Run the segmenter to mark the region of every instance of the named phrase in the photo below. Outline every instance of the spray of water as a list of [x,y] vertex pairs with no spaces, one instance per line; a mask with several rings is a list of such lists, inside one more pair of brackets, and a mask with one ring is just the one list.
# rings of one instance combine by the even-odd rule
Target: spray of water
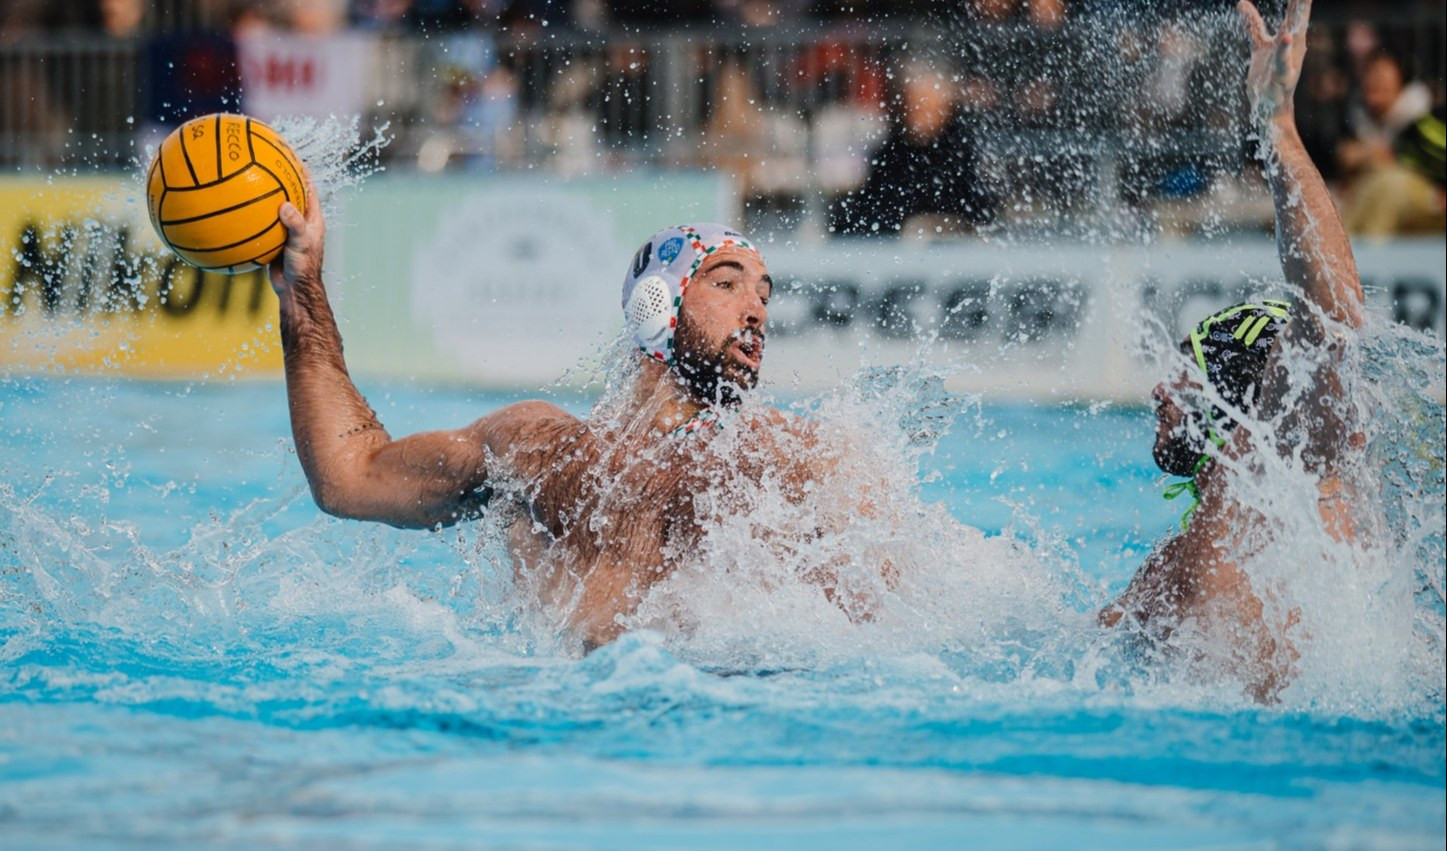
[[[1243,691],[1237,651],[1219,632],[1184,623],[1168,647],[1143,646],[1094,626],[1094,610],[1108,599],[1079,579],[1068,546],[1052,538],[1038,506],[1021,505],[1016,530],[988,536],[921,495],[921,462],[948,430],[981,418],[979,401],[945,394],[942,374],[921,361],[894,371],[867,371],[836,391],[789,405],[762,393],[745,407],[777,403],[815,425],[820,448],[806,448],[830,474],[803,500],[792,495],[742,429],[723,430],[705,451],[729,462],[701,499],[702,534],[677,571],[651,588],[623,625],[656,636],[671,652],[704,667],[730,671],[824,666],[862,657],[931,658],[977,688],[1125,690],[1144,700],[1237,700]],[[413,545],[392,533],[320,522],[280,534],[266,522],[303,499],[299,487],[198,524],[181,546],[153,548],[134,523],[104,519],[109,490],[85,491],[58,510],[6,484],[0,490],[10,573],[4,604],[7,660],[42,651],[66,628],[95,627],[147,645],[155,657],[268,652],[271,637],[328,624],[340,635],[362,636],[371,620],[406,620],[425,646],[442,645],[472,661],[503,650],[546,658],[561,653],[560,628],[568,613],[537,606],[537,585],[513,572],[503,511],[474,528],[447,533],[460,567],[443,575],[399,571]],[[1263,450],[1230,465],[1235,497],[1260,520],[1236,555],[1267,607],[1265,618],[1298,653],[1283,703],[1368,716],[1440,704],[1443,673],[1443,474],[1442,343],[1373,320],[1341,364],[1351,413],[1368,447],[1347,474],[1360,537],[1344,543],[1327,530],[1317,509],[1320,476],[1298,457]],[[1130,61],[1131,45],[1109,40],[1030,69],[1059,90],[1094,94],[1058,100],[1053,119],[1083,125],[1119,112],[1120,99],[1145,78],[1158,89],[1118,138],[1149,152],[1153,131],[1171,120],[1173,80],[1227,48],[1221,36],[1236,20],[1211,16],[1172,23],[1158,35],[1183,46],[1162,65]],[[310,165],[325,209],[375,170],[385,134],[360,143],[355,122],[279,121],[276,126]],[[595,423],[616,429],[626,422],[637,353],[621,339],[592,366]],[[108,278],[107,298],[150,298],[136,282],[162,273],[163,257],[122,253]],[[305,664],[344,665],[360,651],[341,636]],[[1116,220],[1083,236],[1107,241],[1140,234],[1142,222]],[[45,241],[124,239],[100,222],[93,231],[41,234]],[[414,646],[379,648],[400,666],[420,655]],[[1247,428],[1267,435],[1284,425],[1241,414]],[[1091,176],[1077,164],[1051,178],[1085,184]],[[1221,100],[1239,97],[1239,80],[1221,75]],[[57,280],[83,281],[84,259]],[[1095,88],[1082,85],[1093,73],[1110,77]],[[1231,136],[1231,109],[1218,116]]]
[[[1093,612],[1109,600],[1078,575],[1068,546],[1053,538],[1036,516],[1046,507],[1022,505],[1015,533],[989,537],[921,498],[920,462],[948,429],[979,417],[978,402],[944,393],[942,372],[916,365],[889,370],[866,370],[845,388],[789,406],[818,427],[820,448],[794,447],[830,473],[804,499],[791,492],[746,430],[724,430],[707,449],[724,470],[698,504],[705,530],[674,573],[648,591],[625,625],[659,632],[670,650],[705,667],[769,669],[827,665],[855,655],[932,655],[971,679],[1070,682],[1230,701],[1252,692],[1260,675],[1250,633],[1235,616],[1214,618],[1209,607],[1176,624],[1169,641],[1155,643],[1093,626]],[[1319,510],[1322,471],[1269,436],[1291,432],[1290,413],[1263,419],[1235,410],[1260,446],[1240,459],[1223,459],[1242,521],[1239,540],[1221,542],[1265,606],[1259,623],[1284,650],[1284,704],[1359,715],[1419,709],[1440,700],[1442,628],[1442,404],[1431,396],[1442,380],[1442,343],[1373,317],[1336,366],[1345,388],[1342,414],[1359,429],[1366,448],[1342,465],[1355,536],[1344,541]],[[593,416],[609,422],[625,419],[633,353],[620,344],[597,375],[604,392]],[[1286,361],[1298,387],[1319,370],[1318,353],[1301,352]],[[1230,407],[1208,389],[1201,402]]]
[[370,137],[362,139],[358,117],[344,120],[334,116],[324,119],[299,116],[284,118],[274,122],[275,129],[287,140],[310,171],[323,205],[323,212],[332,220],[336,220],[336,202],[346,191],[360,188],[367,178],[384,170],[381,155],[392,139],[389,125],[384,123],[374,128]]

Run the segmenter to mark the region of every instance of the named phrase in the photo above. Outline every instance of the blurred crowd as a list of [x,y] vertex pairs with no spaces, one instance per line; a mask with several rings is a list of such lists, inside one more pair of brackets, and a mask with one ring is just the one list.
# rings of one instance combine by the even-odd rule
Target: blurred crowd
[[[400,134],[389,154],[426,170],[540,168],[570,175],[645,166],[716,168],[732,174],[749,215],[768,224],[848,235],[947,234],[1032,222],[1054,226],[1088,208],[1185,231],[1264,227],[1269,220],[1243,125],[1239,75],[1220,73],[1239,60],[1240,40],[1218,3],[1204,0],[863,0],[849,4],[789,0],[9,0],[0,15],[0,118],[0,132],[59,139],[74,128],[75,81],[6,58],[6,46],[74,35],[140,43],[135,81],[142,124],[163,130],[188,115],[223,109],[254,109],[262,102],[247,51],[267,38],[387,39],[388,48],[356,82],[355,99]],[[1319,0],[1297,113],[1309,148],[1337,194],[1349,228],[1365,236],[1444,231],[1442,9],[1433,3],[1381,4]],[[267,54],[267,74],[288,67]]]

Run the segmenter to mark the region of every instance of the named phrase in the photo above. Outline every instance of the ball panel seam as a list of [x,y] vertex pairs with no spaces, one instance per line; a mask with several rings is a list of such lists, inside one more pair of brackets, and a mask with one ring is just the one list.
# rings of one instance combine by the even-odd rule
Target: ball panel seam
[[161,226],[181,225],[197,222],[215,216],[236,211],[245,207],[263,200],[285,190],[279,184],[278,187],[258,196],[231,206],[211,211],[200,215],[184,218],[165,220],[160,221]]
[[235,248],[244,245],[249,242],[259,239],[275,228],[284,227],[279,220],[264,229],[243,239],[224,245],[205,248],[197,247],[190,247],[172,244],[172,248],[179,252],[183,251],[188,253],[203,254],[214,253]]

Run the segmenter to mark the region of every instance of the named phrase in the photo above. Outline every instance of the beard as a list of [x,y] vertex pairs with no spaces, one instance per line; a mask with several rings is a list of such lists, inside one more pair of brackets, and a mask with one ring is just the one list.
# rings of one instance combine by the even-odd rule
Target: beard
[[675,337],[675,368],[681,380],[694,398],[707,404],[736,405],[742,401],[742,393],[753,388],[757,382],[757,371],[730,359],[728,349],[736,340],[732,334],[719,344],[711,344],[681,316]]

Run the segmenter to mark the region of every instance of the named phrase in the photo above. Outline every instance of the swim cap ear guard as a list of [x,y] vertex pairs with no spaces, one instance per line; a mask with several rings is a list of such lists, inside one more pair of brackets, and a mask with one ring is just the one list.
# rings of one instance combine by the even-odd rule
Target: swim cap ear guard
[[757,248],[738,231],[720,224],[705,223],[664,228],[652,236],[636,253],[623,282],[622,301],[626,329],[645,354],[670,366],[674,364],[675,337],[682,300],[689,283],[707,258],[718,251],[732,247],[758,254]]

